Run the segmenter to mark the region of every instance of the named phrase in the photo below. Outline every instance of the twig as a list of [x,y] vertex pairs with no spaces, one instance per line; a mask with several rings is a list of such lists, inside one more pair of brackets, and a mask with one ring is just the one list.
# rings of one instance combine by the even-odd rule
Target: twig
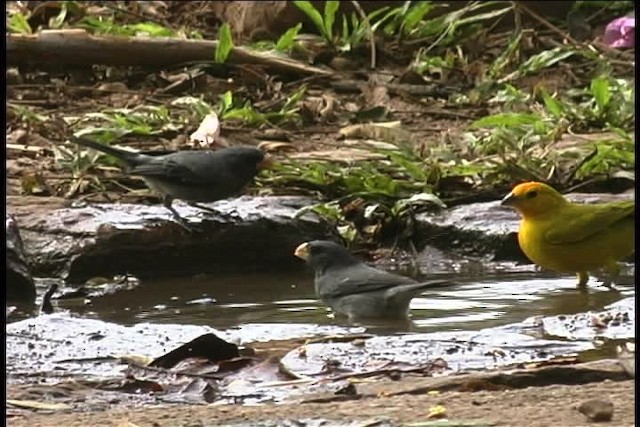
[[369,33],[370,44],[371,50],[371,69],[376,69],[376,49],[374,33],[372,28],[368,17],[364,11],[356,0],[352,0],[351,2],[353,6],[361,17],[366,26]]
[[[592,51],[598,53],[596,47],[602,50],[603,52],[612,54],[619,55],[622,53],[614,50],[600,43],[596,43],[586,46]],[[628,67],[635,68],[635,60],[626,60],[607,57],[607,60],[613,65],[618,65]],[[548,39],[548,43],[556,47],[560,47],[565,46],[564,44],[552,39]]]
[[135,12],[116,6],[111,6],[108,1],[102,6],[115,12],[120,12],[142,20],[144,20],[155,23],[163,27],[176,31],[166,20],[161,20]]
[[135,370],[133,369],[138,369],[142,371],[148,371],[178,377],[199,378],[203,379],[222,380],[229,375],[219,374],[217,375],[213,373],[209,374],[205,374],[188,372],[180,372],[160,367],[147,365],[144,366],[132,363],[128,363],[128,369]]
[[590,154],[589,154],[585,157],[577,164],[575,166],[566,177],[562,180],[564,184],[571,182],[575,176],[578,171],[579,170],[588,162],[595,157],[598,153],[598,150],[596,145],[594,149]]
[[572,37],[567,32],[562,30],[548,21],[542,17],[525,5],[520,1],[514,2],[515,6],[528,13],[532,17],[540,23],[578,47],[583,46],[583,44]]
[[54,312],[54,308],[51,302],[51,298],[58,288],[58,283],[52,283],[44,295],[40,309],[40,314],[50,314]]
[[586,187],[590,185],[598,182],[602,180],[602,176],[597,176],[583,182],[570,187],[563,190],[562,193],[570,193],[575,191],[581,188]]
[[627,58],[628,56],[601,43],[589,44],[580,42],[575,39],[567,32],[562,30],[542,17],[525,5],[520,0],[514,3],[525,12],[526,12],[540,23],[548,28],[568,41],[576,47],[589,47],[595,50],[593,46],[597,46],[602,52],[613,54]]

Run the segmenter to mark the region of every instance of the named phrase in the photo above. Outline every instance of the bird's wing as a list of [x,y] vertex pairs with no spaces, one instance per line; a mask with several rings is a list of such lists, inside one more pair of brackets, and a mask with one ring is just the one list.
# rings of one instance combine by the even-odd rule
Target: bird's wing
[[628,217],[633,217],[635,213],[635,201],[625,201],[623,202],[616,202],[599,205],[586,205],[572,206],[572,211],[560,212],[555,224],[546,232],[545,237],[548,242],[552,244],[561,244],[578,242],[605,230],[616,223]]
[[131,174],[138,175],[144,177],[168,179],[183,183],[198,184],[205,184],[210,183],[210,180],[195,172],[192,167],[189,167],[187,163],[178,159],[170,157],[158,158],[153,161],[138,165],[131,170]]
[[407,277],[376,269],[365,264],[358,264],[338,271],[332,271],[325,275],[320,279],[326,284],[322,288],[322,294],[333,298],[347,295],[379,291],[383,291],[400,285],[415,284],[415,281]]
[[417,294],[421,293],[427,289],[447,287],[450,287],[458,283],[445,279],[439,279],[437,280],[432,280],[418,283],[396,286],[388,290],[386,294],[391,298],[403,298],[412,297]]

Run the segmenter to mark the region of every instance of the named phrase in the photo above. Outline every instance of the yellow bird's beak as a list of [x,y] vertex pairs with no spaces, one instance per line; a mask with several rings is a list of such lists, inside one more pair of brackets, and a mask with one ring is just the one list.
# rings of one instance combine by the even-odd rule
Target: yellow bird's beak
[[503,206],[513,206],[517,199],[517,198],[513,192],[511,192],[508,194],[502,199],[500,204]]
[[296,248],[294,254],[297,257],[302,259],[306,261],[308,259],[309,255],[309,244],[307,243],[303,243]]

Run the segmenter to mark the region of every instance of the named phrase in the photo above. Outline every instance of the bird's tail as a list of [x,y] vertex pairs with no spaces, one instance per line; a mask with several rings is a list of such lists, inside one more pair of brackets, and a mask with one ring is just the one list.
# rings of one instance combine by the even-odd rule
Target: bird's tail
[[387,297],[392,299],[409,301],[416,295],[427,289],[449,287],[457,283],[448,280],[441,279],[439,280],[433,280],[419,283],[403,285],[394,287],[386,291]]
[[104,153],[108,154],[121,160],[130,166],[134,166],[140,163],[141,158],[145,155],[133,152],[132,152],[114,147],[94,141],[85,137],[70,136],[70,141],[81,146],[88,147]]

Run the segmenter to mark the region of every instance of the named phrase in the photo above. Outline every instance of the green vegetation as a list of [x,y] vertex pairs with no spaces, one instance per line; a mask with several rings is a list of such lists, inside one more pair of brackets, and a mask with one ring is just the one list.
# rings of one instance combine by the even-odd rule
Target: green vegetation
[[[312,211],[333,221],[347,240],[373,240],[396,236],[411,236],[412,216],[421,209],[436,209],[457,203],[461,188],[468,193],[487,190],[499,194],[518,180],[542,180],[563,189],[614,177],[633,181],[635,99],[633,57],[627,52],[601,48],[597,43],[573,41],[563,23],[524,28],[521,17],[529,13],[515,2],[475,1],[458,10],[449,10],[440,2],[405,2],[401,7],[344,13],[340,2],[328,0],[320,10],[307,1],[294,1],[295,6],[306,16],[318,35],[310,44],[301,21],[275,38],[249,44],[250,48],[300,58],[300,51],[312,62],[327,64],[323,54],[359,60],[372,44],[382,59],[380,74],[393,77],[371,85],[412,106],[413,123],[386,101],[370,103],[366,96],[342,95],[325,80],[282,81],[257,67],[231,64],[234,45],[230,24],[225,23],[217,29],[218,47],[207,64],[187,64],[177,71],[205,80],[204,90],[194,90],[195,82],[176,96],[142,102],[127,108],[100,107],[96,111],[62,115],[71,132],[90,134],[104,143],[114,143],[122,138],[170,138],[191,133],[208,114],[216,113],[223,125],[253,130],[287,132],[293,151],[334,149],[335,153],[319,160],[305,160],[282,153],[277,168],[262,174],[257,182],[263,192],[309,194],[323,201],[300,212],[301,216]],[[98,17],[84,16],[80,2],[60,2],[60,11],[45,24],[31,29],[29,12],[13,10],[7,16],[8,31],[27,35],[42,28],[82,27],[93,33],[127,36],[197,37],[197,29],[173,29],[155,22],[123,20],[120,14]],[[105,188],[97,177],[87,178],[91,169],[112,167],[106,157],[77,148],[59,147],[55,151],[58,166],[73,172],[73,189],[86,179],[93,188]],[[604,23],[633,9],[632,2],[579,1],[573,8]],[[53,121],[42,110],[9,101],[10,112],[28,126],[39,127]],[[400,125],[338,139],[339,129],[360,124],[367,126],[392,119]],[[430,117],[462,117],[445,123],[442,132],[421,132]],[[345,148],[358,148],[371,156],[362,159],[339,154]],[[493,31],[496,20],[516,19],[508,32]],[[306,131],[328,129],[327,138],[309,140]],[[415,91],[415,86],[433,87],[447,95]],[[333,82],[352,78],[350,74],[337,72]]]

